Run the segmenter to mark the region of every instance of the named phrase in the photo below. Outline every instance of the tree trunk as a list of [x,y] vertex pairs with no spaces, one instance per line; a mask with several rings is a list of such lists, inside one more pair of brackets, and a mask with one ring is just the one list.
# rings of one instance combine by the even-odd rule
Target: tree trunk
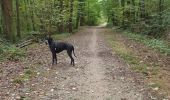
[[77,12],[76,25],[76,29],[78,29],[80,21],[80,17],[81,5],[81,0],[78,0],[78,5],[77,9],[78,7]]
[[83,0],[80,1],[82,2],[80,6],[81,10],[80,19],[80,26],[83,26],[85,22],[85,13],[84,15],[85,11],[85,1]]
[[[112,24],[115,25],[115,15],[113,11],[111,16]],[[109,18],[108,21],[109,23]]]
[[158,11],[159,15],[159,25],[162,25],[162,19],[163,21],[162,17],[163,7],[163,0],[159,0],[159,13]]
[[70,0],[70,10],[69,23],[69,33],[72,33],[73,31],[73,18],[72,20],[73,16],[73,10],[74,0]]
[[[30,31],[30,26],[29,17],[28,19],[29,15],[28,17],[29,11],[29,9],[27,5],[28,5],[29,1],[28,0],[24,0],[25,11],[25,15],[24,15],[26,22],[26,27],[27,31]],[[23,24],[23,21],[22,22]]]
[[62,16],[63,12],[63,2],[64,4],[63,0],[60,0],[59,3],[60,9],[59,7],[60,11],[59,9],[60,16],[58,17],[60,17],[60,21],[58,27],[59,32],[62,33],[63,31],[63,14]]
[[122,20],[122,26],[124,29],[125,25],[125,0],[121,0],[121,5],[123,9]]
[[91,19],[89,15],[90,15],[90,6],[89,8],[90,4],[88,0],[87,2],[87,23],[86,24],[90,25],[90,19]]
[[[36,31],[34,18],[34,9],[32,6],[31,13],[31,18],[33,31]],[[32,1],[30,0],[30,4],[33,6],[34,4],[34,0]]]
[[2,10],[3,22],[4,20],[3,24],[3,28],[4,34],[5,34],[7,39],[12,40],[14,40],[14,37],[12,33],[12,24],[13,26],[12,19],[12,0],[1,0],[2,6],[1,4],[2,8]]
[[20,15],[19,4],[19,0],[16,0],[16,7],[17,19],[17,37],[21,38],[19,37],[21,37],[20,26]]
[[144,20],[145,16],[145,0],[140,0],[139,3],[139,12],[140,20]]
[[[2,26],[3,22],[2,24],[2,7],[0,7],[0,33],[1,35],[3,33],[2,28],[3,30]],[[2,6],[2,2],[0,0],[0,6]]]
[[137,22],[136,21],[136,15],[135,4],[135,0],[132,0],[132,3],[133,9],[131,13],[131,15],[133,19],[133,23]]
[[78,29],[80,21],[80,15],[78,11],[77,15],[76,24],[76,29]]

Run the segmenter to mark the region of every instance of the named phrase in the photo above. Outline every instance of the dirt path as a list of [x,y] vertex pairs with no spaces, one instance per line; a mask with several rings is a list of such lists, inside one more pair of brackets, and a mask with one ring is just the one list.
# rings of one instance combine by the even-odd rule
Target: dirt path
[[150,100],[153,98],[144,86],[142,78],[138,75],[134,73],[129,70],[129,66],[126,64],[113,53],[111,48],[107,44],[105,40],[102,35],[105,29],[98,27],[82,27],[81,31],[67,39],[66,41],[70,42],[75,45],[75,51],[77,55],[76,62],[76,66],[69,66],[70,60],[65,51],[57,56],[58,58],[59,64],[52,67],[52,69],[49,69],[51,65],[51,55],[47,46],[45,45],[41,45],[36,48],[42,51],[30,50],[30,57],[34,54],[38,54],[32,58],[27,58],[27,60],[33,60],[28,63],[24,64],[34,66],[34,70],[38,75],[25,83],[17,89],[9,92],[7,98],[3,95],[3,99],[19,98],[23,97],[29,100]]
[[108,87],[106,85],[106,81],[104,81],[105,77],[105,70],[102,65],[103,65],[102,59],[99,56],[98,58],[98,53],[99,51],[97,47],[98,47],[97,41],[98,39],[97,34],[97,30],[96,29],[92,30],[91,40],[89,46],[90,52],[89,50],[91,56],[92,57],[88,58],[91,62],[90,63],[85,69],[85,74],[87,78],[85,86],[85,92],[86,90],[89,96],[86,96],[85,99],[93,99],[97,100],[101,99],[102,100],[106,95],[107,97],[107,93]]

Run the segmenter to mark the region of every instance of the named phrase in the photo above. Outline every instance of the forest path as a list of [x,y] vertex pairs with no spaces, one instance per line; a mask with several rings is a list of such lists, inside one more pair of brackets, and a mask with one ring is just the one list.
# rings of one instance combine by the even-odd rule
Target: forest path
[[[70,60],[65,53],[58,55],[59,60],[59,64],[53,67],[53,69],[49,70],[49,74],[45,75],[46,78],[52,85],[46,84],[45,89],[42,84],[37,85],[35,88],[42,89],[43,93],[48,94],[45,96],[36,96],[33,93],[33,97],[36,97],[36,99],[41,99],[48,100],[46,99],[67,100],[123,100],[127,99],[132,100],[146,100],[147,96],[145,95],[145,91],[144,87],[140,85],[135,83],[137,77],[131,73],[128,69],[127,65],[122,62],[122,61],[112,54],[112,49],[108,47],[106,42],[102,35],[105,29],[98,27],[85,27],[78,33],[74,35],[67,39],[67,41],[73,43],[75,46],[75,51],[77,55],[76,63],[75,67],[69,65]],[[38,82],[39,84],[43,82]]]
[[19,92],[9,96],[9,98],[14,98],[18,96],[33,100],[150,100],[148,92],[144,85],[140,76],[134,73],[130,70],[128,65],[122,61],[119,57],[112,53],[113,52],[107,43],[102,33],[106,32],[107,28],[99,27],[82,27],[79,32],[65,40],[75,45],[75,52],[78,58],[75,58],[76,63],[75,67],[70,65],[70,60],[65,51],[58,55],[58,65],[51,66],[51,54],[49,49],[47,45],[39,45],[34,48],[28,48],[29,54],[28,58],[26,58],[27,62],[26,64],[30,66],[34,66],[34,71],[38,75],[25,83],[16,90]]

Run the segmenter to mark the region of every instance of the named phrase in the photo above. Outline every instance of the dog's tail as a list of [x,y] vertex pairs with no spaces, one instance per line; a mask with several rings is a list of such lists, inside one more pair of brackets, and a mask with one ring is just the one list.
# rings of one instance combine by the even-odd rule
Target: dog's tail
[[75,56],[74,47],[73,49],[73,53],[76,58],[77,58],[76,54]]

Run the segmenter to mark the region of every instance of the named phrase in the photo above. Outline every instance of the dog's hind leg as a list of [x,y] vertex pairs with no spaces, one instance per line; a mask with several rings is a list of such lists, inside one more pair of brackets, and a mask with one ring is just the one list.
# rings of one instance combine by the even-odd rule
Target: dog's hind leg
[[71,61],[71,65],[75,66],[74,65],[76,64],[74,64],[74,60],[72,56],[72,51],[70,50],[67,51],[69,58],[70,56]]
[[75,57],[78,57],[75,55],[74,48],[75,47],[72,47],[73,50],[72,51]]
[[55,60],[57,65],[57,58],[56,53],[52,53],[52,65],[54,65],[54,62]]
[[57,65],[57,55],[55,53],[55,59]]
[[55,54],[53,52],[52,55],[52,65],[54,65]]

